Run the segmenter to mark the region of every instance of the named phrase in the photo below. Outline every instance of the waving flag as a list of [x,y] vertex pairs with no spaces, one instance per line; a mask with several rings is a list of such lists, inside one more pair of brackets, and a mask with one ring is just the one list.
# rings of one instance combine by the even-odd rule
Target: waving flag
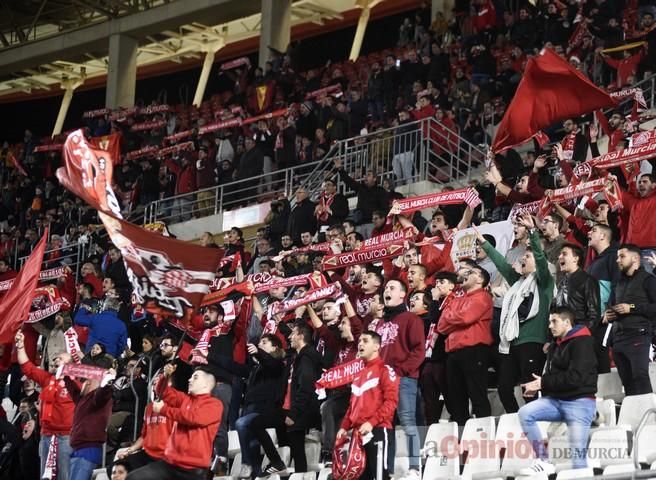
[[122,219],[118,203],[111,187],[112,177],[112,158],[108,152],[91,147],[80,130],[69,135],[63,147],[65,166],[57,170],[57,176],[66,187],[99,211],[99,215],[114,245],[121,251],[137,302],[145,305],[147,310],[159,314],[166,314],[188,319],[193,311],[198,308],[204,295],[208,293],[222,256],[222,250],[211,249],[166,237],[130,223]]
[[500,124],[492,145],[492,151],[498,153],[525,142],[547,127],[558,121],[577,117],[598,109],[616,106],[616,102],[609,94],[595,86],[589,79],[550,49],[544,49],[537,57],[530,59],[516,93]]
[[46,228],[42,237],[17,275],[14,279],[9,290],[3,298],[0,306],[0,344],[12,343],[14,336],[19,329],[21,325],[28,317],[33,298],[33,294],[38,283],[41,266],[46,245],[46,240],[48,236],[48,229]]

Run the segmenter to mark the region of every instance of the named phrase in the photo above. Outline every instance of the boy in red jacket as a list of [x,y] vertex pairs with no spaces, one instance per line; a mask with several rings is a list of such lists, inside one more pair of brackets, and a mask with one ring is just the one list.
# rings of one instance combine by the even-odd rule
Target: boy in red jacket
[[128,475],[128,480],[204,480],[207,476],[211,460],[214,439],[217,433],[223,412],[223,403],[210,395],[216,384],[215,375],[211,367],[206,365],[197,367],[189,380],[188,396],[176,390],[171,386],[170,378],[175,370],[175,365],[167,364],[164,368],[164,374],[158,385],[158,391],[164,386],[162,400],[153,402],[152,411],[156,414],[166,417],[168,421],[173,422],[172,433],[167,443],[164,453],[164,459],[135,470]]
[[[385,364],[379,354],[381,346],[381,338],[375,331],[367,331],[361,334],[358,344],[358,355],[365,361],[365,367],[352,383],[351,387],[352,391],[348,410],[342,421],[341,427],[337,434],[338,438],[346,434],[348,430],[357,429],[363,438],[366,461],[365,471],[360,478],[366,480],[380,479],[387,480],[389,476],[385,459],[388,455],[389,444],[388,440],[393,433],[392,424],[395,410],[398,404],[399,384],[399,378],[391,367]],[[378,458],[378,446],[382,442],[382,458]],[[372,434],[373,438],[367,440],[367,434]],[[382,473],[381,478],[376,473]]]

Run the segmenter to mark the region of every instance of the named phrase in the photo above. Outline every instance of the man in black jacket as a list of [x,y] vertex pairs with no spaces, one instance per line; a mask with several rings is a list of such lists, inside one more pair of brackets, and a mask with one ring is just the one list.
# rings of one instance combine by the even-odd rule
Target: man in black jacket
[[[290,369],[286,392],[282,407],[291,456],[294,462],[296,472],[307,472],[307,461],[305,451],[305,433],[308,428],[320,425],[319,403],[315,388],[315,383],[321,375],[321,356],[312,345],[312,331],[307,324],[295,324],[290,335],[290,345],[295,352]],[[270,438],[258,435],[258,440],[261,444],[270,463],[263,471],[264,476],[285,472],[286,468]]]
[[315,214],[317,221],[317,225],[321,233],[325,233],[332,224],[340,224],[345,220],[349,213],[348,201],[345,196],[337,191],[337,186],[336,181],[332,178],[325,178],[323,185],[323,191],[320,196],[317,204],[315,208]]
[[610,363],[606,346],[602,345],[605,329],[601,324],[601,314],[599,285],[597,280],[581,268],[585,258],[583,250],[576,245],[567,243],[561,247],[558,262],[562,276],[557,286],[557,291],[552,305],[559,307],[568,306],[574,313],[576,322],[588,326],[595,338],[595,349],[597,357],[599,373],[606,373],[610,371]]
[[289,215],[288,228],[287,230],[292,237],[294,244],[301,245],[301,233],[309,231],[313,236],[316,232],[315,203],[310,200],[308,193],[305,187],[300,187],[296,192],[296,204]]
[[389,206],[387,200],[387,195],[384,189],[377,184],[377,178],[374,171],[367,171],[364,182],[358,182],[351,178],[343,167],[341,158],[336,157],[334,161],[335,167],[339,172],[341,180],[345,183],[348,189],[353,190],[357,193],[357,214],[355,220],[358,227],[358,231],[362,234],[364,238],[369,238],[373,229],[373,223],[371,223],[372,214],[376,210],[382,211],[386,214],[389,210]]
[[573,468],[585,468],[587,464],[587,443],[589,430],[596,411],[595,395],[597,387],[597,362],[595,356],[595,342],[587,326],[577,322],[575,312],[567,307],[555,307],[550,311],[549,328],[554,338],[548,351],[545,371],[541,377],[534,374],[535,380],[522,385],[525,396],[531,397],[542,391],[541,397],[521,407],[518,413],[522,427],[533,448],[536,459],[531,467],[520,470],[519,474],[523,476],[542,474],[549,475],[555,473],[555,466],[547,461],[547,450],[537,421],[563,421],[567,424],[570,450]]
[[641,267],[641,249],[634,244],[622,244],[617,253],[617,264],[621,272],[621,276],[612,293],[603,319],[603,323],[612,323],[612,339],[613,355],[626,395],[637,395],[653,392],[649,375],[649,355],[652,330],[650,321],[656,317],[656,277],[649,274]]

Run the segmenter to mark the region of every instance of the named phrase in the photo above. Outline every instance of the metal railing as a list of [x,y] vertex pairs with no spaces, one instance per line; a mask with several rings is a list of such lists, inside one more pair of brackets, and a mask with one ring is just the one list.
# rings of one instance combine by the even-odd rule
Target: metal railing
[[[80,280],[79,275],[80,268],[93,250],[94,245],[89,237],[89,241],[83,243],[79,242],[58,248],[44,251],[44,259],[41,266],[42,270],[56,267],[62,265],[68,265],[74,273],[76,282]],[[29,257],[29,255],[17,258],[16,269],[22,268],[23,264]],[[60,254],[54,255],[52,259],[50,258],[51,254]]]
[[[144,222],[148,223],[161,220],[173,223],[217,214],[223,211],[253,203],[260,203],[283,195],[289,198],[292,206],[295,202],[293,193],[299,188],[304,187],[311,196],[317,196],[321,190],[321,185],[325,178],[335,174],[334,164],[337,159],[351,178],[358,180],[372,169],[380,179],[396,179],[396,183],[409,183],[424,180],[440,183],[468,180],[473,163],[484,160],[485,152],[460,136],[457,132],[446,127],[433,118],[427,118],[395,127],[379,130],[365,135],[336,142],[325,156],[320,160],[193,192],[169,197],[150,203],[145,209]],[[339,189],[348,195],[352,193],[339,178]]]

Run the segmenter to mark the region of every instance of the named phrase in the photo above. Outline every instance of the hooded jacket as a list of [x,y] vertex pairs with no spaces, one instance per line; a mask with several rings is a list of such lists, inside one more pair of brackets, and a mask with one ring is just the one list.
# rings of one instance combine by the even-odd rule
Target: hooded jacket
[[583,397],[593,397],[597,389],[597,363],[594,346],[594,340],[587,326],[583,325],[576,325],[561,339],[555,339],[551,344],[547,356],[544,373],[541,379],[542,393],[547,396],[563,400],[571,400]]
[[438,326],[438,333],[447,335],[446,342],[446,351],[451,352],[481,344],[490,346],[493,342],[491,326],[493,307],[492,296],[484,289],[480,288],[454,297],[443,309]]

